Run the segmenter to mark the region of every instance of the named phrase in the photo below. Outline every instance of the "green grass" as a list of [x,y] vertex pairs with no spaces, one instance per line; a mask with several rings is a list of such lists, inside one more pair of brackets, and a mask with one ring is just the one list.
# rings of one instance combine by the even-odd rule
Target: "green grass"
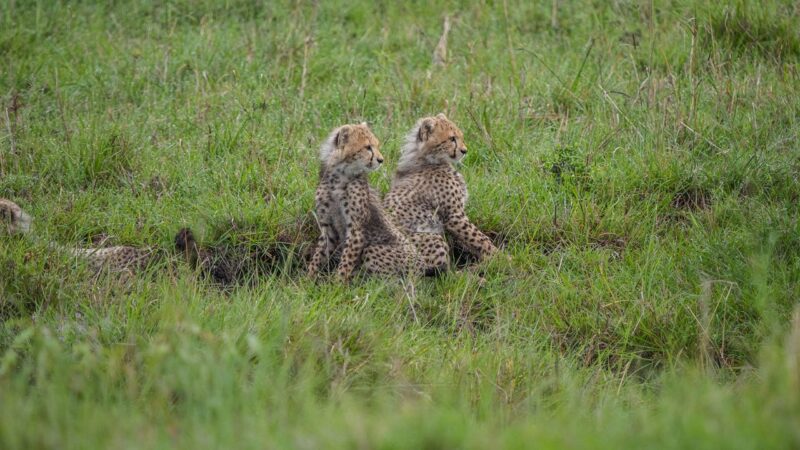
[[[71,2],[0,0],[0,197],[13,199],[34,216],[37,236],[76,245],[106,233],[112,242],[169,248],[179,227],[191,226],[206,245],[239,242],[265,246],[288,235],[295,244],[311,238],[308,227],[316,180],[318,144],[334,126],[367,119],[382,142],[388,166],[371,181],[385,192],[405,133],[419,117],[445,111],[462,128],[471,151],[462,170],[470,188],[468,211],[474,222],[502,242],[511,260],[500,258],[437,279],[399,280],[361,279],[349,286],[311,283],[290,264],[254,285],[223,293],[178,263],[177,269],[142,275],[125,287],[104,278],[93,285],[84,269],[35,240],[0,237],[0,448],[655,448],[797,448],[800,444],[800,164],[800,14],[793,2],[559,2],[554,15],[553,2],[297,2],[265,5],[245,0]],[[430,63],[446,13],[453,19],[445,67]]]

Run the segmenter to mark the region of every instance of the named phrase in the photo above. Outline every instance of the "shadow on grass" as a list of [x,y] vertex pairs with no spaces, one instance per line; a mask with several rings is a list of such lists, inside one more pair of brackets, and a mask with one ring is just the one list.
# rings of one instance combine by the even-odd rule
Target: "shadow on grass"
[[274,238],[269,238],[264,231],[265,227],[257,223],[239,220],[233,220],[213,226],[210,240],[215,243],[211,245],[201,245],[196,241],[192,232],[188,228],[180,229],[175,238],[175,244],[177,252],[184,255],[193,268],[216,286],[227,289],[238,286],[257,284],[259,279],[274,274],[281,274],[287,276],[299,276],[305,268],[313,237],[313,218],[310,214],[298,218],[289,226],[279,231]]

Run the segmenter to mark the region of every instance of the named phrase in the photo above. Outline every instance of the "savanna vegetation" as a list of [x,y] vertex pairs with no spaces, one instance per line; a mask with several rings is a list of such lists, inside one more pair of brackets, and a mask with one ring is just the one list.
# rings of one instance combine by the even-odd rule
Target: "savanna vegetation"
[[[11,198],[35,217],[32,236],[0,236],[0,448],[759,448],[800,447],[800,183],[800,6],[794,1],[428,1],[424,2],[203,0],[119,1],[0,0],[0,197]],[[303,277],[303,256],[316,231],[311,213],[318,168],[317,147],[334,126],[366,120],[382,141],[387,165],[370,179],[385,193],[404,136],[418,118],[442,111],[462,127],[470,151],[461,170],[470,188],[469,215],[507,254],[476,265],[461,255],[456,269],[438,278],[358,279],[347,285]],[[173,237],[188,225],[206,246],[247,248],[269,257],[269,271],[223,290],[173,254]],[[164,249],[163,263],[125,283],[88,274],[85,265],[54,250],[46,241],[86,246],[98,241]],[[441,40],[446,17],[451,31]]]

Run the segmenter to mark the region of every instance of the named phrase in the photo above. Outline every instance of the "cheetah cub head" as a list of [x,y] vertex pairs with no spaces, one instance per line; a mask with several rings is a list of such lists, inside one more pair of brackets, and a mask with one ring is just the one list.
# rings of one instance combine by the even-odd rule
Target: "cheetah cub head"
[[15,203],[6,199],[0,199],[0,231],[5,230],[8,234],[25,233],[29,231],[31,226],[32,218],[26,213]]
[[406,142],[401,151],[401,157],[398,166],[398,170],[403,171],[425,164],[455,164],[461,161],[467,152],[462,131],[443,114],[440,113],[434,117],[427,117],[419,120],[406,138]]
[[323,144],[320,150],[320,158],[324,170],[338,170],[350,176],[357,176],[378,169],[384,161],[383,155],[379,152],[380,143],[365,122],[357,125],[344,125],[334,130]]

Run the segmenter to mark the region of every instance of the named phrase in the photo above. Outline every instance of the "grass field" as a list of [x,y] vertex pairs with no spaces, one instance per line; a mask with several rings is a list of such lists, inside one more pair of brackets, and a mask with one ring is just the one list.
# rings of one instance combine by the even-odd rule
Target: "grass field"
[[[800,11],[797,2],[582,1],[266,2],[240,0],[71,2],[0,0],[0,196],[14,200],[35,217],[34,239],[0,236],[0,449],[171,448],[799,448],[800,442]],[[382,142],[388,165],[370,180],[386,192],[403,137],[418,118],[443,111],[462,127],[470,150],[462,171],[471,190],[467,213],[510,254],[433,279],[392,280],[360,279],[348,286],[304,279],[297,260],[314,229],[309,227],[320,142],[333,127],[366,119]],[[45,240],[81,246],[104,234],[115,244],[151,245],[168,250],[181,226],[191,226],[206,245],[291,243],[292,251],[273,274],[241,288],[221,292],[179,261],[122,285],[105,277],[92,284],[85,267],[47,247]],[[452,23],[444,66],[431,63],[446,14]]]

